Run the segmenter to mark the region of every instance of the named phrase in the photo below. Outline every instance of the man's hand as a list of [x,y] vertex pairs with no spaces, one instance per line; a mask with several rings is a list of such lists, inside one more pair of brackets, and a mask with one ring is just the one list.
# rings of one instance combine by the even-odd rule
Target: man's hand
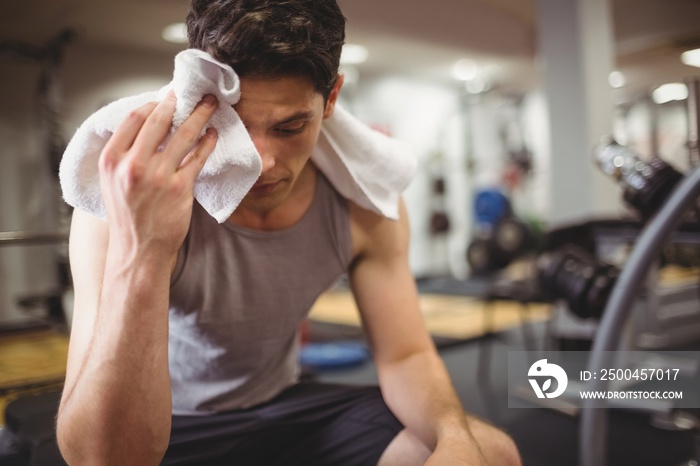
[[477,445],[472,441],[470,442],[438,442],[437,446],[435,450],[426,461],[425,466],[487,466],[487,463]]
[[189,117],[177,130],[164,148],[159,149],[170,129],[175,107],[175,96],[170,92],[161,103],[149,103],[130,113],[111,137],[100,156],[100,184],[109,223],[110,249],[115,248],[117,254],[131,256],[147,251],[155,252],[166,257],[174,257],[188,231],[193,201],[193,189],[194,181],[216,144],[217,134],[211,127],[200,140],[201,132],[218,105],[216,99],[207,95]]

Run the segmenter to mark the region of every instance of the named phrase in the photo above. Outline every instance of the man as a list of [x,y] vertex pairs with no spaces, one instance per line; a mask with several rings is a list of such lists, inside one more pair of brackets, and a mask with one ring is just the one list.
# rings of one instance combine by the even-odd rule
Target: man
[[[199,136],[219,103],[207,95],[162,150],[158,149],[170,127],[175,104],[173,95],[132,112],[112,136],[100,157],[100,182],[107,215],[107,223],[76,210],[72,225],[70,251],[76,298],[65,387],[58,418],[58,439],[63,455],[71,465],[241,464],[246,465],[418,465],[519,464],[517,450],[505,434],[471,417],[466,417],[420,316],[416,289],[407,262],[409,234],[405,208],[401,204],[399,221],[391,221],[341,198],[309,160],[323,120],[331,116],[344,79],[337,74],[345,21],[334,0],[194,0],[187,22],[191,44],[230,64],[241,78],[242,99],[235,107],[262,158],[262,175],[230,218],[220,226],[192,198],[193,182],[218,139],[214,128]],[[295,332],[318,294],[347,271],[377,367],[381,389],[299,383]]]

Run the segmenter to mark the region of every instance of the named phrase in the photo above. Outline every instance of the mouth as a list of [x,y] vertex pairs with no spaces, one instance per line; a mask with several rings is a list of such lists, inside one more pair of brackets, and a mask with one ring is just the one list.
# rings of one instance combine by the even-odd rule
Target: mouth
[[276,188],[282,181],[276,181],[272,182],[266,181],[257,181],[249,191],[256,194],[265,194],[270,192]]

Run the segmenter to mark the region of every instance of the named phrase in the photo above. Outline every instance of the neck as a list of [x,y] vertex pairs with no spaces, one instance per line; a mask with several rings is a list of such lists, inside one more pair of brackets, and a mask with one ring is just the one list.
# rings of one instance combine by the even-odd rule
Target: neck
[[263,211],[254,210],[241,205],[232,214],[226,222],[249,229],[267,231],[282,230],[292,226],[302,218],[311,205],[315,194],[317,170],[310,162],[303,169],[286,199],[272,209]]

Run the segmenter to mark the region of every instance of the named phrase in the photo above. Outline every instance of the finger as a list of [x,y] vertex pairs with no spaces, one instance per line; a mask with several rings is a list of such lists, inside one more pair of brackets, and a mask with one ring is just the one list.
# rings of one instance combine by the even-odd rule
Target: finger
[[105,151],[115,155],[122,154],[129,150],[133,144],[138,134],[144,123],[156,106],[157,102],[150,102],[130,112],[119,125],[110,138],[105,146]]
[[176,99],[174,93],[170,90],[149,115],[135,139],[133,146],[136,150],[136,154],[149,157],[156,152],[168,133],[171,127],[176,105]]
[[172,170],[176,170],[182,165],[183,161],[200,139],[203,129],[213,114],[218,105],[217,99],[210,95],[206,95],[202,100],[195,108],[192,113],[182,125],[177,129],[164,152],[167,163],[171,164]]
[[191,180],[195,179],[202,169],[208,158],[214,149],[218,139],[218,134],[214,128],[208,128],[205,134],[200,140],[196,147],[185,157],[179,170],[184,176]]

